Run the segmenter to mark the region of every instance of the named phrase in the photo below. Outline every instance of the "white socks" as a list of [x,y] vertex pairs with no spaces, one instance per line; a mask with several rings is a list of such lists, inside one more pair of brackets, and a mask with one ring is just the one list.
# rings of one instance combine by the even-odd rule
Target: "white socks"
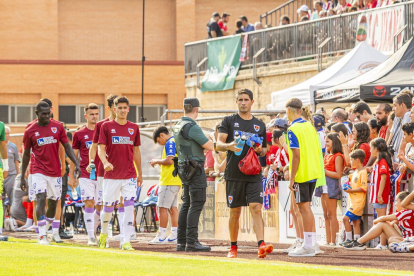
[[123,223],[124,237],[124,241],[125,243],[130,242],[131,235],[133,227],[134,217],[134,202],[133,200],[129,200],[124,202],[124,211],[125,209]]
[[[315,233],[309,232],[304,232],[304,246],[307,248],[312,248],[314,244],[313,243],[313,234]],[[316,236],[315,237],[316,239]]]
[[97,230],[97,228],[101,222],[100,216],[100,212],[96,210],[95,209],[94,216],[94,232],[98,231]]
[[350,240],[351,242],[352,238],[352,231],[348,232],[344,232],[346,233],[346,240]]
[[125,208],[123,207],[119,207],[121,208],[118,208],[119,215],[119,219],[118,219],[120,230],[120,234],[121,238],[125,236],[124,235],[125,229],[124,224]]
[[101,229],[101,233],[106,234],[108,233],[108,225],[112,217],[112,213],[114,209],[114,206],[109,207],[105,206],[104,206],[103,210],[101,213],[101,225],[102,225]]
[[94,222],[95,216],[94,212],[94,208],[85,208],[85,212],[84,216],[86,228],[88,235],[89,238],[94,238],[95,234],[94,227],[95,223]]

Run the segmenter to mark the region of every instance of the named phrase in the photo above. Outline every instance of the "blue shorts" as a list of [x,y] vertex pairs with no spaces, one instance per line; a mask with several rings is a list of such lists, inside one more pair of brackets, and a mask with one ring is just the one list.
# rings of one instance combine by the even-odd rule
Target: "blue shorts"
[[372,203],[373,208],[376,209],[382,209],[387,208],[387,204]]
[[350,222],[358,220],[362,217],[360,216],[358,216],[349,211],[347,211],[345,215],[345,216],[349,217]]

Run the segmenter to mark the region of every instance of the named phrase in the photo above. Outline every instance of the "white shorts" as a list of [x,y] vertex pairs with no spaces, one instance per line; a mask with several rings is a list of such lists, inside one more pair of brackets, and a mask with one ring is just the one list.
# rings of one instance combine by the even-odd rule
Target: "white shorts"
[[178,194],[180,189],[180,186],[176,185],[166,186],[168,185],[161,185],[159,186],[158,195],[158,199],[157,206],[163,208],[169,209],[172,207],[177,207],[178,198]]
[[35,192],[33,188],[32,181],[32,174],[29,174],[28,179],[28,193],[29,199],[31,202],[36,201],[36,196]]
[[137,193],[137,178],[132,178],[130,179],[104,179],[103,184],[103,206],[112,206],[116,205],[119,201],[121,195],[125,201],[130,200],[135,200]]
[[95,180],[93,180],[86,178],[80,178],[79,181],[80,186],[81,190],[81,197],[82,201],[89,200],[93,200],[95,201],[95,205],[101,205],[102,203],[102,197],[103,193],[102,186],[102,180],[100,185],[99,186],[99,182]]
[[62,178],[60,177],[51,177],[43,175],[43,174],[38,173],[32,175],[32,184],[34,192],[36,195],[40,193],[47,193],[47,198],[50,199],[54,200],[58,200],[61,198],[62,190]]

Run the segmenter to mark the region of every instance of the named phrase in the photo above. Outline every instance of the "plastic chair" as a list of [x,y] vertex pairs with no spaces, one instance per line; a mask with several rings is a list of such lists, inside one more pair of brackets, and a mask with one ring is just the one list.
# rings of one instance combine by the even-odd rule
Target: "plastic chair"
[[[138,207],[141,207],[143,212],[141,216],[139,232],[141,232],[142,227],[143,228],[145,229],[147,233],[152,232],[152,227],[154,230],[154,232],[157,231],[156,219],[155,214],[155,209],[157,205],[158,197],[158,185],[155,185],[150,188],[148,192],[148,196],[146,199],[139,203]],[[151,217],[150,226],[148,223],[146,215],[147,215],[148,209],[151,211]]]

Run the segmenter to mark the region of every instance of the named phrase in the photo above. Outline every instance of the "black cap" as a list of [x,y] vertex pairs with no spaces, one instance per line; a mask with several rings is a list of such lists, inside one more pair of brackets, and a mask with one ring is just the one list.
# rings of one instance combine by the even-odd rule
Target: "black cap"
[[219,16],[220,18],[220,14],[218,12],[214,12],[212,15],[213,18]]
[[200,103],[198,99],[196,98],[185,98],[184,101],[184,105],[189,105],[193,107],[200,107]]

